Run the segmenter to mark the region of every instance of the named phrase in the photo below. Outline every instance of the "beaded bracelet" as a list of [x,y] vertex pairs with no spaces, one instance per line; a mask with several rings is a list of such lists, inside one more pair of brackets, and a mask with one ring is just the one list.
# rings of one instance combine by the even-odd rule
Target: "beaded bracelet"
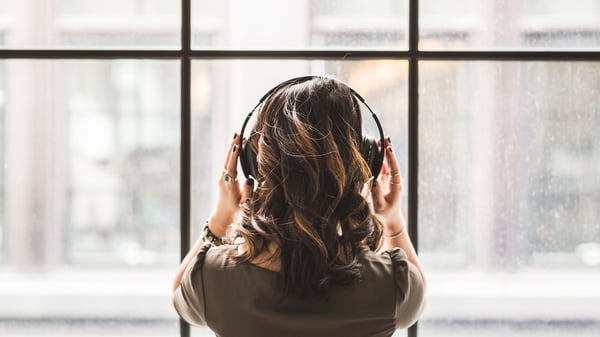
[[227,244],[226,240],[221,239],[223,238],[218,237],[211,232],[208,225],[208,220],[207,220],[204,225],[201,235],[201,239],[205,242],[209,242],[214,245],[217,246],[224,245],[222,244]]

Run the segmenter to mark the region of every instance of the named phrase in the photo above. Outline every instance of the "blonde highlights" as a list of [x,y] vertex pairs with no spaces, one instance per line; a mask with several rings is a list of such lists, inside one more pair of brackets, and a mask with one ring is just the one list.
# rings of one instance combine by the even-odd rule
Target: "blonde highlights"
[[369,249],[374,250],[381,238],[381,228],[361,193],[364,185],[372,175],[360,152],[362,120],[358,104],[347,85],[330,78],[317,77],[305,82],[289,84],[274,92],[258,110],[257,122],[247,142],[258,154],[258,172],[259,186],[243,207],[243,216],[237,233],[245,240],[246,251],[235,258],[241,262],[252,260],[268,249],[268,244],[275,244],[278,248],[284,292],[300,297],[309,297],[323,292],[329,284],[346,285],[361,281],[361,268],[357,259]]

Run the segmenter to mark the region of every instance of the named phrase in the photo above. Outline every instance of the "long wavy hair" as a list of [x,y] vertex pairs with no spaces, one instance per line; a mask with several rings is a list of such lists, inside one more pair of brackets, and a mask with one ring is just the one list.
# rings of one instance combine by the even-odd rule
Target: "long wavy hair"
[[268,250],[268,245],[274,243],[278,249],[277,257],[280,262],[284,293],[301,298],[323,294],[328,284],[349,285],[360,281],[362,274],[359,258],[369,250],[375,250],[381,238],[381,225],[374,216],[362,192],[372,176],[368,166],[360,153],[362,121],[359,105],[347,86],[333,78],[317,77],[305,82],[289,84],[274,92],[258,110],[257,119],[248,142],[258,153],[258,187],[243,206],[243,215],[237,232],[245,241],[246,250],[234,258],[241,262],[248,262]]

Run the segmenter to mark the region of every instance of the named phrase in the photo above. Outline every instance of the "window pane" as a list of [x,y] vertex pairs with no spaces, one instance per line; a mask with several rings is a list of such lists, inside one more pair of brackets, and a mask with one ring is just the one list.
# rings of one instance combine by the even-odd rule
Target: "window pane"
[[89,0],[24,0],[18,1],[0,0],[0,48],[47,48],[70,47],[115,48],[134,48],[145,47],[174,49],[180,47],[180,7],[180,1],[157,0],[105,0],[101,1]]
[[464,0],[456,1],[434,0],[423,0],[419,2],[420,18],[420,50],[443,49],[479,49],[512,48],[545,49],[593,48],[597,50],[600,46],[600,3],[596,0],[525,0],[521,1],[499,0]]
[[[260,60],[248,61],[229,60],[231,61],[193,61],[192,81],[192,240],[196,239],[205,221],[216,202],[217,181],[221,173],[226,152],[234,133],[240,131],[243,120],[264,93],[280,82],[290,78],[307,74],[328,74],[348,83],[362,95],[379,117],[384,128],[384,132],[392,138],[397,149],[402,171],[407,173],[407,61],[286,61]],[[363,112],[365,133],[376,137],[375,124],[371,117]],[[207,329],[194,329],[194,336],[213,336]],[[241,168],[237,168],[242,178]]]
[[0,155],[3,160],[2,186],[4,217],[4,258],[0,268],[0,330],[3,334],[23,336],[112,336],[116,335],[171,336],[177,332],[176,315],[170,303],[172,277],[179,259],[179,67],[176,61],[117,60],[111,61],[48,61],[13,60],[0,62],[2,72],[0,95],[4,100],[0,106],[3,112]]
[[378,0],[374,1],[362,0],[297,0],[289,1],[267,0],[254,1],[234,0],[230,1],[208,0],[192,0],[193,45],[197,48],[208,47],[254,49],[323,47],[330,48],[348,47],[359,48],[382,48],[407,49],[408,6],[408,0]]
[[423,336],[596,336],[600,331],[600,233],[600,144],[600,97],[597,93],[600,85],[600,63],[518,62],[428,62],[420,65],[419,215],[420,247],[423,264],[428,267],[429,301],[419,332]]

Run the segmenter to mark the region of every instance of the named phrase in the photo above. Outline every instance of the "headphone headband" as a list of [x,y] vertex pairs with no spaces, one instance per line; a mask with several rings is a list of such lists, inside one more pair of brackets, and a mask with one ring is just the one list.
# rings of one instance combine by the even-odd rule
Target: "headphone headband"
[[[278,84],[265,93],[258,102],[247,115],[244,121],[240,132],[238,148],[242,150],[245,129],[249,121],[256,109],[268,99],[271,95],[287,85],[303,83],[318,78],[326,79],[330,77],[314,75],[308,75],[289,79]],[[378,117],[362,96],[346,83],[335,79],[335,81],[343,84],[351,91],[352,95],[360,101],[369,111],[376,124],[379,134],[379,138],[381,141],[376,155],[374,164],[376,169],[372,173],[375,180],[377,179],[383,163],[384,155],[384,132]],[[246,178],[252,178],[257,182],[257,177],[252,176],[246,162],[244,160],[240,160],[243,172]]]

